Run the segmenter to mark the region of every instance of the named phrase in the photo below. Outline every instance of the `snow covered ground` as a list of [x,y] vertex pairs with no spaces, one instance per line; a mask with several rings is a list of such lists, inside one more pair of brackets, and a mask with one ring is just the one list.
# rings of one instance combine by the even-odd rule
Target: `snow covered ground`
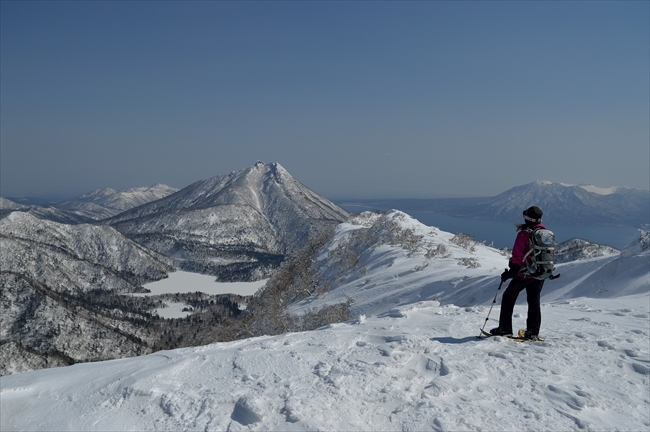
[[[521,343],[498,337],[480,341],[476,337],[489,307],[485,306],[463,308],[426,301],[389,311],[384,314],[309,332],[287,334],[171,351],[163,351],[143,357],[77,365],[1,377],[2,430],[436,430],[646,430],[650,427],[648,294],[614,299],[581,298],[545,304],[542,311],[547,342]],[[525,306],[517,305],[515,322],[524,325]]]
[[[323,275],[332,277],[329,294],[295,306],[295,312],[355,297],[355,320],[309,332],[285,334],[155,353],[147,356],[30,372],[0,377],[1,428],[5,430],[386,430],[616,430],[647,431],[650,427],[650,252],[646,236],[619,255],[563,264],[561,278],[547,283],[543,291],[542,330],[546,342],[517,342],[500,336],[480,341],[477,337],[488,313],[506,257],[501,252],[478,244],[469,246],[451,242],[451,235],[396,214],[386,216],[382,223],[390,230],[375,229],[381,217],[358,224],[343,224],[316,263]],[[392,233],[408,240],[421,236],[408,251],[384,241]],[[514,313],[514,326],[524,328],[526,317],[525,292]],[[500,304],[495,305],[486,328],[496,325]],[[398,221],[413,237],[395,229],[390,220]],[[344,272],[339,272],[347,261],[356,263]],[[362,253],[350,261],[356,247]]]

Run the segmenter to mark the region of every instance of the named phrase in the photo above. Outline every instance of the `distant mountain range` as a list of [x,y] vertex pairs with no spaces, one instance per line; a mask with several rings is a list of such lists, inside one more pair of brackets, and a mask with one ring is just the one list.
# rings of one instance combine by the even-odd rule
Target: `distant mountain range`
[[258,162],[252,167],[196,182],[180,190],[159,184],[118,191],[109,188],[94,191],[49,207],[19,204],[3,198],[0,202],[0,214],[23,212],[44,219],[66,224],[92,223],[112,226],[137,243],[173,259],[177,268],[197,272],[215,275],[222,280],[254,280],[266,277],[279,266],[285,256],[305,246],[310,237],[345,220],[348,216],[347,212],[330,201],[312,191],[293,178],[280,164]]
[[138,187],[119,191],[109,188],[97,190],[66,201],[45,206],[20,203],[4,198],[0,198],[0,213],[6,213],[12,211],[20,211],[29,213],[41,219],[45,219],[68,224],[90,223],[94,221],[108,218],[140,205],[163,198],[179,190],[159,183],[148,187]]
[[97,220],[104,219],[117,215],[132,208],[163,198],[179,190],[159,183],[149,187],[137,187],[119,191],[109,188],[96,190],[73,199],[56,204],[56,208],[71,211],[88,218]]
[[[281,165],[259,163],[252,167],[195,183],[179,191],[161,185],[118,192],[110,189],[93,192],[61,204],[63,208],[26,206],[2,199],[0,219],[0,317],[0,373],[65,365],[77,362],[140,355],[154,350],[212,342],[218,337],[223,321],[240,312],[228,298],[195,296],[191,299],[203,312],[193,314],[192,319],[173,322],[151,316],[151,311],[163,304],[160,299],[127,296],[123,294],[142,291],[142,284],[167,277],[167,273],[180,268],[216,275],[223,280],[256,280],[267,276],[278,267],[287,255],[304,247],[312,236],[333,228],[348,217],[348,213],[298,182]],[[120,208],[128,208],[112,218],[96,220]]]
[[163,197],[168,195],[178,190],[168,186],[157,184],[150,187],[141,187],[118,191],[109,188],[96,190],[73,199],[58,203],[51,203],[45,206],[41,205],[25,204],[0,197],[0,214],[6,214],[14,211],[18,211],[30,214],[38,218],[66,224],[75,224],[90,223],[113,216],[132,208]]
[[462,218],[510,221],[517,222],[522,219],[522,211],[533,205],[540,207],[544,213],[543,219],[547,222],[574,225],[592,225],[646,227],[650,224],[650,191],[621,187],[604,189],[589,185],[570,185],[545,181],[538,181],[514,187],[494,197],[464,198],[426,199],[361,200],[354,202],[381,209],[395,208],[406,211],[427,211]]
[[78,224],[91,222],[94,220],[72,211],[63,210],[50,206],[28,205],[22,204],[0,197],[0,215],[16,212],[28,213],[40,219],[52,221],[67,224]]

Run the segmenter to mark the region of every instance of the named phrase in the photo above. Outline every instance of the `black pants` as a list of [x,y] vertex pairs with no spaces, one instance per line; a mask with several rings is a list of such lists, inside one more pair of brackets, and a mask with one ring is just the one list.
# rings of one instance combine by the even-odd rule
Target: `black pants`
[[541,323],[541,306],[540,299],[541,291],[545,280],[531,279],[527,279],[519,277],[515,277],[509,284],[502,297],[502,302],[499,323],[499,328],[512,331],[512,317],[515,304],[518,296],[521,291],[526,289],[528,308],[527,325],[527,329],[530,333],[538,335]]

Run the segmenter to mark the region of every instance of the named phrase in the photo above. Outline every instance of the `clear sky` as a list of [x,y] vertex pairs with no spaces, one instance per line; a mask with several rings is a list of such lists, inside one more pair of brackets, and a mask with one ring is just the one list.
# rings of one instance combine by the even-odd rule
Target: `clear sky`
[[535,180],[650,189],[650,14],[648,1],[437,2],[211,2],[131,1],[111,2],[1,1],[1,101],[0,195],[73,196],[106,186],[118,189],[162,183],[180,188],[199,180],[251,166],[258,160],[280,163],[302,183],[328,198],[490,196]]

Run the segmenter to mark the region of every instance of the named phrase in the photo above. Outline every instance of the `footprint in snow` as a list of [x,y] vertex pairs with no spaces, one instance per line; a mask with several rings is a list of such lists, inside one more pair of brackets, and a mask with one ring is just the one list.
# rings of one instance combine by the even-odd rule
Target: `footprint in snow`
[[234,410],[231,414],[231,419],[239,423],[239,424],[247,426],[261,421],[262,419],[261,410],[256,401],[246,397],[241,397],[235,404]]
[[612,311],[612,315],[619,316],[627,316],[627,313],[620,311],[614,311],[613,313]]
[[634,349],[625,349],[624,352],[628,357],[639,357],[639,352]]
[[429,358],[427,361],[426,368],[426,369],[434,372],[435,373],[437,372],[439,368],[439,364],[434,360]]
[[507,357],[504,353],[498,352],[488,352],[488,356],[493,357],[501,358],[502,359],[507,359]]
[[554,385],[548,385],[545,392],[548,399],[557,401],[566,405],[571,409],[579,411],[592,404],[591,395],[583,390],[576,390],[572,392],[563,389]]
[[632,369],[639,374],[647,376],[650,375],[650,368],[644,365],[637,363],[632,363]]
[[598,346],[611,350],[614,350],[615,348],[613,345],[606,341],[602,340],[600,341],[598,341]]

